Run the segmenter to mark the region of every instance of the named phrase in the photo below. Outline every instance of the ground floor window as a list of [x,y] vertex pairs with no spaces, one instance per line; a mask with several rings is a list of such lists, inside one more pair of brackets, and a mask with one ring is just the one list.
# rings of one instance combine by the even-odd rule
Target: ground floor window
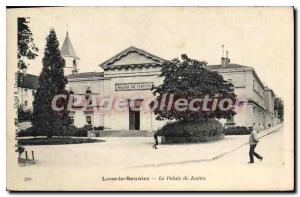
[[91,125],[91,116],[86,116],[86,125]]
[[73,125],[74,125],[74,116],[70,116],[70,124]]

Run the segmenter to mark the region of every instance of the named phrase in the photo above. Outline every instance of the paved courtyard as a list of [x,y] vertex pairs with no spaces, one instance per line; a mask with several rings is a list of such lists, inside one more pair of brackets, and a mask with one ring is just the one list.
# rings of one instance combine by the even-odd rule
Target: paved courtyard
[[[160,147],[156,150],[152,148],[153,142],[153,138],[149,137],[112,137],[100,138],[106,142],[81,144],[67,145],[30,146],[26,146],[26,150],[30,152],[32,149],[35,153],[35,157],[38,162],[37,166],[49,166],[88,167],[120,167],[120,168],[161,166],[186,163],[201,162],[220,159],[219,158],[248,143],[248,135],[241,135],[239,136],[225,136],[224,140],[205,143],[191,144],[158,145]],[[236,160],[244,162],[248,160],[247,155],[247,150],[242,150],[245,152],[235,159]],[[271,132],[273,130],[268,130],[261,133],[260,135],[264,135]]]
[[[282,190],[291,189],[293,184],[293,149],[284,141],[287,135],[282,127],[258,133],[262,137],[256,151],[265,157],[262,162],[257,161],[253,164],[248,164],[248,136],[226,136],[223,140],[209,143],[193,144],[162,145],[156,150],[152,149],[153,139],[149,137],[121,138],[116,137],[102,138],[107,142],[100,143],[69,145],[39,146],[29,146],[26,150],[34,150],[38,164],[19,168],[16,173],[15,179],[20,181],[24,189],[30,189],[30,185],[23,182],[24,177],[31,177],[33,182],[39,183],[38,189],[50,189],[59,190],[65,187],[75,190],[79,189],[94,190],[106,190],[114,188],[121,190],[135,189],[140,190],[227,190],[272,190],[277,189]],[[106,181],[106,179],[120,177],[129,177],[149,177],[150,181],[146,182],[140,181]],[[183,184],[177,184],[176,179],[184,177],[197,177],[202,179],[187,181]],[[40,179],[41,175],[45,177],[51,177],[51,179]],[[164,182],[161,177],[170,177]],[[55,180],[55,184],[50,182]]]

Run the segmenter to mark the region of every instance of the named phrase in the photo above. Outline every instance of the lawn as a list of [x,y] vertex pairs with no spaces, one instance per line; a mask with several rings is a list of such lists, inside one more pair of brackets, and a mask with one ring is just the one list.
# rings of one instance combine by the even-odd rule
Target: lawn
[[104,142],[104,140],[93,139],[89,138],[80,138],[62,137],[44,138],[38,137],[40,138],[34,138],[18,139],[18,145],[26,146],[27,145],[55,145],[70,144],[74,144],[91,143],[95,143]]

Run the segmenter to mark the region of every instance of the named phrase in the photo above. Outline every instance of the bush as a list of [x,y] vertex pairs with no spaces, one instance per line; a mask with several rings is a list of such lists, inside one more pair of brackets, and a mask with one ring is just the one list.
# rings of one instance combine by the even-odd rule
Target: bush
[[223,128],[222,124],[218,121],[214,119],[209,119],[211,120],[203,121],[182,121],[172,122],[167,124],[163,127],[157,131],[158,135],[166,138],[166,141],[170,141],[171,138],[172,140],[171,141],[175,143],[182,142],[192,142],[207,141],[211,139],[215,136],[223,136]]
[[103,130],[104,128],[104,127],[100,125],[101,126],[95,127],[94,126],[94,130]]
[[243,126],[237,126],[235,127],[229,127],[224,130],[225,135],[249,135],[251,132],[251,128],[250,128]]
[[100,142],[104,142],[104,140],[100,140],[87,138],[79,138],[61,137],[45,138],[47,137],[43,138],[39,138],[23,139],[18,139],[18,145],[26,146],[27,145],[53,145],[70,144],[74,144],[91,143]]
[[33,131],[33,128],[31,127],[29,128],[28,128],[24,130],[20,130],[17,134],[18,137],[23,137],[32,136],[36,136]]
[[21,158],[22,153],[26,150],[25,149],[23,146],[19,146],[18,144],[17,151],[19,155],[18,158]]
[[32,112],[30,110],[26,111],[24,110],[22,106],[19,106],[18,109],[18,121],[20,122],[27,121],[31,121],[32,119]]
[[68,130],[65,131],[65,133],[63,133],[63,136],[67,136],[82,137],[87,137],[87,131],[91,129],[91,128],[85,126],[81,128],[78,128],[74,126],[70,126]]

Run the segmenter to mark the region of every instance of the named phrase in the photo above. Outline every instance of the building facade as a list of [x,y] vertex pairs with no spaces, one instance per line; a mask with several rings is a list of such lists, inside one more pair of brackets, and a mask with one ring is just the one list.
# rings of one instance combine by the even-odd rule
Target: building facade
[[[158,85],[162,83],[162,78],[159,77],[160,71],[162,64],[165,60],[140,49],[133,47],[129,47],[129,48],[121,52],[100,65],[105,72],[83,73],[73,74],[68,76],[68,89],[76,95],[87,95],[87,92],[92,95],[96,95],[100,98],[112,98],[113,102],[120,100],[127,101],[133,98],[138,102],[133,102],[139,110],[132,111],[129,107],[123,110],[118,110],[113,108],[110,110],[106,110],[88,111],[80,110],[82,106],[78,106],[78,110],[71,111],[73,120],[74,118],[74,126],[81,127],[87,124],[92,124],[95,126],[104,126],[104,129],[115,130],[147,130],[152,131],[160,127],[165,124],[165,121],[156,121],[152,111],[143,108],[139,106],[141,102],[153,98],[151,90],[152,85]],[[98,102],[97,107],[101,107]],[[95,102],[92,106],[96,106]]]
[[[133,47],[129,47],[106,61],[99,65],[104,71],[103,72],[85,73],[72,74],[68,76],[68,86],[69,90],[78,95],[86,95],[87,91],[102,98],[129,99],[134,97],[138,100],[142,102],[150,98],[154,98],[151,91],[151,86],[161,84],[163,79],[159,77],[161,67],[164,59],[140,49]],[[275,126],[278,122],[274,110],[274,99],[275,95],[271,89],[265,87],[252,67],[231,63],[228,57],[222,57],[221,65],[208,65],[207,69],[218,72],[226,80],[234,85],[234,91],[239,100],[246,100],[248,104],[244,108],[238,109],[237,114],[228,120],[220,120],[226,126],[244,126],[249,127],[254,125],[259,129],[267,128],[269,126]],[[80,110],[72,112],[72,118],[76,127],[81,127],[87,124],[91,124],[95,126],[104,126],[105,129],[112,130],[147,130],[152,131],[157,129],[164,125],[166,121],[157,121],[151,111],[146,111],[141,108],[139,111],[130,111],[130,109],[122,111],[113,110],[84,111]]]
[[221,65],[211,65],[206,67],[213,71],[215,71],[222,75],[225,80],[233,84],[234,88],[234,92],[239,100],[245,100],[248,104],[243,108],[237,111],[237,114],[233,118],[233,120],[221,120],[225,125],[228,124],[235,123],[232,125],[239,126],[252,126],[255,122],[255,126],[259,129],[266,128],[270,126],[274,126],[278,124],[278,120],[275,115],[274,108],[274,101],[275,95],[273,91],[269,88],[265,87],[258,76],[253,67],[236,64],[231,64],[227,56],[225,59],[227,61],[221,61]]
[[[62,55],[65,61],[65,73],[68,79],[67,90],[72,94],[76,95],[76,100],[70,112],[70,116],[72,123],[77,127],[82,127],[86,125],[91,125],[95,127],[103,126],[105,130],[139,130],[154,131],[166,124],[166,121],[157,121],[152,111],[142,106],[149,106],[146,102],[154,98],[151,89],[152,85],[158,85],[163,82],[163,78],[159,77],[162,65],[166,60],[150,53],[132,46],[122,51],[99,65],[99,72],[92,72],[78,73],[78,57],[71,43],[68,32],[61,49]],[[274,101],[275,95],[272,89],[265,87],[256,73],[253,67],[230,63],[227,52],[227,57],[222,57],[220,65],[207,65],[206,68],[210,70],[215,71],[222,75],[225,80],[233,84],[234,88],[234,92],[237,96],[238,100],[247,101],[247,105],[237,109],[237,114],[228,120],[220,120],[226,126],[244,126],[249,127],[254,125],[257,129],[261,129],[274,126],[279,123],[276,112],[274,109]],[[37,76],[29,75],[24,75],[19,87],[19,95],[20,101],[25,108],[31,111],[34,94],[37,88]],[[115,108],[106,108],[108,104],[105,99],[111,99],[121,105],[125,106],[123,110],[119,110]],[[89,107],[84,109],[84,104],[88,99]],[[137,110],[130,110],[133,105]]]
[[18,98],[19,106],[21,106],[22,107],[24,111],[31,111],[33,110],[33,106],[34,96],[38,87],[38,76],[30,74],[26,74],[25,70],[23,73],[18,72]]

